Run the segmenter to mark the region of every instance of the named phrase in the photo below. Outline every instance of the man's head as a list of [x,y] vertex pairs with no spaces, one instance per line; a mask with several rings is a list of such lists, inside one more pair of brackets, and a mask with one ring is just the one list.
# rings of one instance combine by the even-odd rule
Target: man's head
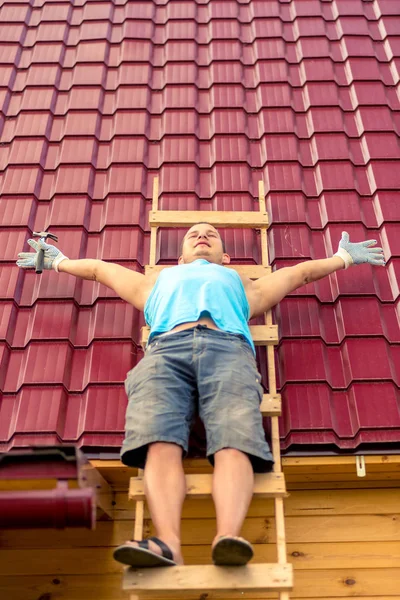
[[230,257],[226,252],[225,245],[218,232],[214,226],[205,222],[194,224],[187,232],[182,241],[180,251],[180,256],[178,260],[178,264],[187,264],[199,259],[205,259],[213,263],[222,265],[230,263]]

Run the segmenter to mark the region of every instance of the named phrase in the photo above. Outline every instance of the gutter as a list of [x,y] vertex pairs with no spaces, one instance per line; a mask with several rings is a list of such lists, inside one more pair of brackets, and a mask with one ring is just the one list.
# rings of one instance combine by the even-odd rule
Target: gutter
[[67,527],[83,527],[94,530],[98,511],[108,519],[112,517],[113,494],[109,485],[90,463],[81,451],[73,446],[38,446],[29,448],[16,450],[0,455],[0,529],[37,528],[52,528],[63,529]]

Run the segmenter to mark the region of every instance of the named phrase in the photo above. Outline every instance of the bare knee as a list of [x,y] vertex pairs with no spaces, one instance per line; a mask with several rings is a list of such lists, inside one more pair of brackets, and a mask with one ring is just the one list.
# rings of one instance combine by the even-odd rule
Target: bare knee
[[159,458],[165,460],[182,461],[182,447],[174,443],[168,442],[155,442],[148,445],[147,461],[151,458]]
[[215,464],[224,462],[229,461],[235,461],[250,462],[249,458],[246,453],[243,452],[234,448],[224,448],[214,453],[214,460]]

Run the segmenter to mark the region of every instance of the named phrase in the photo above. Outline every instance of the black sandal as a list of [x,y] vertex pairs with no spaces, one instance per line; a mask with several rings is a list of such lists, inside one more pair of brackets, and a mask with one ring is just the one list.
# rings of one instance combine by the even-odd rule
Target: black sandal
[[[169,547],[157,537],[154,536],[142,541],[131,540],[138,543],[137,548],[126,543],[116,548],[113,554],[114,559],[124,564],[137,568],[142,568],[166,566],[177,566],[173,559],[173,555]],[[162,555],[157,554],[149,549],[149,541],[152,541],[158,545],[162,551]]]
[[212,551],[212,559],[214,564],[220,566],[245,566],[253,556],[253,550],[250,543],[243,539],[239,539],[229,536],[222,536],[215,545]]

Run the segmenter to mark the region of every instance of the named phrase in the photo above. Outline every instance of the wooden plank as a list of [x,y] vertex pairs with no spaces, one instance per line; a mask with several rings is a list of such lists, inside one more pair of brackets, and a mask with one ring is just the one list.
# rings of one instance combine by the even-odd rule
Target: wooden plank
[[[285,518],[287,542],[292,544],[310,543],[362,542],[366,543],[399,541],[400,535],[400,515],[395,513],[388,515],[352,515],[289,517]],[[133,525],[131,521],[99,521],[92,532],[83,529],[49,530],[40,529],[40,536],[37,530],[0,530],[0,547],[5,548],[80,548],[88,546],[116,546],[132,538]],[[215,519],[194,519],[183,519],[181,525],[183,545],[201,544],[210,545],[215,534]],[[275,519],[271,517],[255,517],[245,521],[241,534],[253,544],[275,543]],[[155,529],[150,520],[144,520],[144,536],[154,535]]]
[[[330,598],[335,595],[345,597],[362,597],[366,595],[376,594],[379,597],[384,594],[393,595],[398,594],[400,587],[400,572],[396,569],[337,569],[339,570],[303,571],[296,571],[295,578],[296,588],[297,592],[295,596],[291,595],[291,600],[305,596],[320,599],[326,597]],[[386,582],[384,577],[393,577],[391,581]]]
[[[59,574],[99,574],[120,572],[121,565],[113,560],[110,548],[97,548],[63,549],[58,548],[37,550],[34,554],[31,550],[0,550],[0,575],[29,574],[46,574],[50,572],[55,572]],[[308,543],[288,544],[288,562],[292,563],[297,570],[344,568],[400,568],[400,552],[398,542],[391,542],[376,542],[369,547],[362,542],[328,543]],[[186,565],[201,565],[210,564],[211,559],[210,545],[185,545],[182,549]],[[271,563],[276,561],[276,544],[269,544],[254,544],[254,563]]]
[[[112,547],[86,547],[78,549],[54,547],[50,549],[37,549],[33,553],[32,549],[0,549],[0,576],[13,575],[45,575],[51,573],[62,575],[74,574],[78,575],[107,574],[121,573],[122,565],[112,558]],[[400,546],[397,540],[389,542],[375,542],[369,546],[362,542],[324,543],[288,543],[288,562],[292,564],[296,570],[352,568],[400,568]],[[211,563],[211,545],[192,545],[182,546],[182,552],[186,565],[205,565]],[[250,564],[276,562],[277,554],[275,544],[254,544],[254,557]]]
[[174,211],[170,210],[166,211],[161,210],[155,211],[152,210],[149,214],[149,222],[151,227],[159,226],[164,227],[190,227],[196,223],[206,221],[215,227],[232,228],[266,228],[269,224],[268,216],[267,212],[253,211],[193,211],[189,210],[179,211]]
[[[269,263],[268,252],[267,237],[267,233],[265,229],[261,229],[260,233],[261,243],[261,259],[262,265],[267,266]],[[259,192],[259,206],[262,213],[266,212],[265,194],[264,183],[261,179],[258,186]]]
[[[261,498],[282,497],[286,496],[285,481],[282,473],[266,473],[264,474],[255,474],[254,485],[254,495]],[[206,474],[199,474],[195,475],[186,475],[187,491],[187,496],[194,496],[198,498],[210,498],[212,489],[212,475]],[[141,500],[145,498],[144,487],[144,477],[139,477],[131,478],[129,490],[129,498],[132,500]]]
[[264,394],[260,407],[260,410],[263,416],[281,416],[281,394],[270,395],[272,394]]
[[[293,516],[351,515],[384,514],[396,513],[399,509],[399,489],[370,489],[367,494],[364,490],[357,489],[349,490],[314,490],[310,491],[300,490],[293,491],[285,500],[284,508],[286,517]],[[187,498],[184,503],[182,514],[182,519],[195,518],[202,519],[215,517],[215,511],[212,499],[206,501],[194,498]],[[120,520],[134,520],[134,504],[128,497],[127,491],[116,493],[114,518]],[[253,498],[248,511],[248,518],[257,517],[274,517],[274,506],[273,499],[265,499]],[[145,510],[145,519],[149,518],[149,511]]]
[[159,187],[159,178],[160,177],[156,176],[153,179],[153,185],[152,206],[152,211],[157,212],[158,210]]
[[[288,543],[361,542],[398,541],[400,534],[400,521],[398,513],[390,515],[350,515],[298,517],[286,517],[285,521],[286,525]],[[195,539],[197,544],[208,544],[212,541],[215,528],[215,521],[195,518],[182,520],[182,544],[193,544]],[[241,534],[252,543],[275,543],[275,519],[271,517],[246,519]],[[149,523],[149,531],[154,532],[153,525]]]
[[[400,487],[400,456],[394,455],[380,455],[376,456],[365,456],[367,471],[367,477],[361,478],[357,476],[354,457],[345,456],[305,457],[300,458],[282,457],[282,465],[286,478],[287,487],[292,490],[339,489],[347,488],[352,489]],[[127,490],[130,477],[137,475],[137,469],[123,465],[120,460],[98,460],[93,458],[92,462],[108,482],[113,486],[114,490]],[[184,460],[185,473],[212,473],[212,467],[206,458],[189,458]],[[320,460],[319,464],[308,463],[309,459],[313,460],[317,458]],[[324,480],[319,481],[320,474],[323,470]]]
[[[299,466],[308,468],[312,467],[344,465],[351,466],[355,466],[355,455],[350,456],[318,456],[284,457],[283,460],[287,467],[294,467],[298,473]],[[389,465],[396,466],[397,469],[400,469],[400,455],[392,455],[383,454],[379,455],[364,455],[366,465],[371,466],[376,465],[379,470],[391,466]]]
[[[398,513],[382,515],[327,515],[294,517],[286,516],[287,541],[292,544],[305,543],[362,542],[366,544],[387,541],[398,541],[400,537],[400,517]],[[117,546],[132,537],[133,522],[121,521],[99,521],[94,532],[83,529],[53,530],[0,530],[0,547],[5,548],[75,548],[103,546]],[[215,533],[215,518],[201,519],[195,517],[181,520],[183,546],[197,544],[210,546]],[[275,543],[275,523],[273,517],[258,517],[246,519],[241,534],[252,543]],[[148,518],[144,523],[144,536],[153,535],[155,530]]]
[[275,530],[276,528],[275,538],[277,546],[277,559],[280,564],[287,562],[286,537],[285,524],[285,520],[283,506],[283,498],[275,498]]
[[98,470],[87,460],[80,466],[80,478],[82,487],[91,487],[95,489],[96,491],[97,518],[104,518],[111,519],[113,515],[114,492],[111,486]]
[[[396,542],[378,542],[368,545],[363,542],[321,543],[300,543],[296,544],[288,543],[288,562],[291,562],[296,570],[323,570],[345,568],[351,569],[356,568],[400,568],[400,544]],[[266,554],[265,560],[271,560],[268,556],[272,553],[263,552],[264,546],[255,546],[257,554]]]
[[[400,520],[399,513],[389,515],[355,515],[337,516],[285,517],[286,537],[288,543],[313,543],[358,542],[371,543],[385,541],[398,541],[400,537]],[[210,544],[215,534],[215,520],[195,519],[181,520],[182,544]],[[242,529],[242,535],[252,543],[275,543],[276,535],[275,519],[271,517],[246,519]],[[148,523],[150,534],[154,536],[155,530],[152,523]],[[119,524],[127,523],[125,526],[127,530],[129,523],[124,521]]]
[[[295,571],[294,578],[295,583],[294,588],[290,595],[290,600],[322,600],[326,598],[330,600],[342,600],[349,597],[366,600],[399,600],[400,574],[399,569],[345,569]],[[92,575],[80,576],[73,575],[59,576],[55,574],[38,576],[13,576],[0,578],[0,597],[9,600],[32,600],[56,598],[60,600],[87,600],[93,598],[97,600],[127,600],[127,594],[121,590],[121,574]],[[243,598],[247,600],[277,599],[277,592],[252,592],[251,594],[231,596],[233,598]],[[219,600],[219,593],[210,593],[205,600]],[[185,600],[199,600],[199,594],[188,594]]]
[[386,481],[383,479],[378,479],[375,481],[356,481],[353,479],[349,481],[329,481],[321,482],[317,481],[311,482],[287,482],[287,490],[291,492],[295,490],[305,490],[312,491],[320,489],[325,490],[352,489],[356,488],[365,490],[387,488],[399,489],[398,481],[394,482],[390,480]]
[[[231,265],[224,265],[226,268],[234,270],[241,276],[245,276],[253,280],[255,280],[267,275],[271,274],[271,267],[264,267],[260,265]],[[154,265],[156,266],[146,265],[145,268],[145,275],[150,275],[154,273],[159,273],[163,270],[177,266],[175,263],[171,265]]]
[[[294,544],[301,543],[371,542],[397,541],[400,536],[399,514],[394,513],[379,515],[345,515],[291,516],[286,516],[287,541]],[[94,531],[78,530],[40,530],[40,536],[37,530],[1,530],[0,535],[0,547],[5,548],[81,548],[87,546],[117,546],[133,536],[133,520],[119,520],[114,523],[109,521],[98,522]],[[210,545],[215,531],[215,517],[201,518],[195,516],[181,520],[183,545],[198,544]],[[273,515],[248,518],[243,526],[243,535],[252,543],[275,543],[275,527]],[[144,537],[154,532],[149,519],[144,520]]]
[[[316,516],[353,515],[358,516],[371,514],[376,515],[389,515],[397,513],[399,508],[399,491],[395,489],[372,489],[368,491],[357,489],[350,490],[329,490],[293,491],[285,501],[285,515],[294,517],[299,516]],[[126,495],[126,503],[130,504]],[[264,514],[268,515],[268,511]]]
[[287,473],[287,482],[300,482],[304,481],[311,482],[318,482],[322,484],[325,482],[335,482],[336,480],[343,483],[346,482],[358,481],[361,487],[364,483],[368,484],[374,481],[381,481],[385,480],[392,481],[393,484],[399,486],[399,474],[392,472],[381,473],[371,472],[367,473],[366,477],[359,478],[355,472],[346,472],[333,474],[331,473],[309,473],[305,474],[299,473]]
[[204,593],[217,592],[219,598],[231,597],[233,591],[250,593],[255,591],[259,593],[277,590],[291,590],[293,586],[293,572],[291,564],[266,564],[250,564],[243,567],[218,567],[211,565],[178,566],[169,568],[149,569],[125,569],[123,579],[123,590],[137,593],[140,598],[148,598],[160,593],[166,597],[186,598],[187,592],[200,594]]
[[[292,543],[315,542],[319,543],[326,542],[364,542],[393,541],[400,538],[400,522],[398,514],[388,515],[356,515],[314,516],[309,517],[305,516],[300,519],[296,517],[286,517],[287,540]],[[264,525],[264,539],[273,539],[274,519],[266,519]],[[253,520],[249,520],[249,528]],[[257,525],[254,521],[253,526]]]
[[[144,521],[144,517],[145,501],[139,501],[135,503],[135,508],[134,531],[134,535],[133,539],[139,540],[143,539]],[[142,471],[141,469],[138,471]]]
[[[278,344],[279,340],[278,331],[277,325],[254,325],[249,327],[252,338],[255,346],[263,346],[273,344]],[[141,345],[147,343],[150,331],[150,327],[145,326],[141,328]]]
[[124,465],[120,460],[104,460],[92,459],[91,462],[101,472],[105,478],[112,486],[115,490],[122,489],[127,493],[130,478],[137,475],[138,469]]
[[[150,265],[155,265],[156,261],[157,245],[157,234],[158,228],[151,228],[150,236],[150,240],[149,261]],[[152,208],[153,212],[158,210],[159,181],[158,176],[155,176],[153,180],[153,187]]]
[[[282,457],[282,464],[288,472],[291,469],[299,472],[303,467],[310,470],[316,467],[325,467],[330,470],[338,466],[347,468],[353,471],[355,464],[355,456],[332,456],[322,456]],[[398,471],[400,468],[400,455],[365,455],[365,460],[366,464],[371,470],[373,469],[378,472],[387,471]],[[108,468],[113,469],[118,468],[128,470],[131,469],[122,464],[120,460],[104,460],[93,459],[91,461],[97,469]],[[209,463],[206,458],[189,458],[184,461],[186,466],[201,466]]]

